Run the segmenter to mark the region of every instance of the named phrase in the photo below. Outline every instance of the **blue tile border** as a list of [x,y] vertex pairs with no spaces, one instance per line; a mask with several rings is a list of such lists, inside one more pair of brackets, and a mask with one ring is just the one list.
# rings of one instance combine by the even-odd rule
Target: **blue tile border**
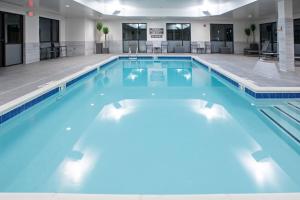
[[259,93],[253,91],[248,88],[245,88],[245,92],[251,96],[257,99],[291,99],[300,98],[300,93],[295,93],[289,92],[283,93],[285,92],[280,92],[276,93],[274,92],[266,93],[268,92]]
[[66,87],[68,87],[72,85],[80,80],[81,80],[86,77],[96,72],[97,70],[98,69],[95,69],[91,70],[91,71],[84,74],[66,83]]
[[207,69],[208,69],[210,68],[206,65],[202,63],[194,58],[193,57],[192,61],[196,62],[196,63],[201,65],[203,67]]
[[132,60],[129,58],[137,58],[139,60],[152,60],[153,58],[153,56],[119,56],[119,60]]
[[[66,85],[66,87],[68,87],[81,80],[94,73],[97,72],[97,68],[95,69],[94,69],[76,78],[72,80],[67,82]],[[118,61],[118,58],[114,59],[100,66],[102,68],[107,67],[107,66],[112,64],[117,61]]]
[[231,79],[217,71],[213,69],[211,69],[212,72],[217,75],[224,79],[230,83],[234,86],[236,87],[240,87],[240,84],[237,82]]
[[192,60],[192,57],[190,56],[157,56],[158,59],[163,60]]
[[46,99],[51,96],[59,92],[59,88],[58,87],[54,89],[53,89],[50,91],[26,103],[17,107],[10,111],[0,116],[0,124],[4,123],[5,122],[19,114],[30,108]]

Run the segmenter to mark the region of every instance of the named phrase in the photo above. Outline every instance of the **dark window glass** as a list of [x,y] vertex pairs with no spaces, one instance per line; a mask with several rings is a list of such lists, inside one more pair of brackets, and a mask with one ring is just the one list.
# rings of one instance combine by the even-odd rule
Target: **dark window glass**
[[190,41],[191,39],[191,25],[189,24],[183,24],[182,27],[183,32],[182,39],[184,41]]
[[260,39],[261,47],[262,47],[264,42],[269,41],[270,43],[269,47],[268,47],[267,51],[272,52],[276,52],[277,50],[277,23],[275,22],[271,23],[260,24]]
[[59,42],[59,21],[57,20],[52,20],[52,41],[55,42]]
[[146,51],[147,31],[147,24],[143,23],[125,23],[123,24],[122,24],[123,52],[127,53],[129,50],[133,52],[137,51],[140,52],[144,52]]
[[138,40],[138,24],[123,24],[123,40],[127,41]]
[[139,35],[138,33],[139,40],[147,40],[147,25],[145,24],[139,24]]
[[179,41],[177,40],[184,41],[190,41],[191,35],[191,28],[190,24],[180,24],[168,23],[167,26],[167,40],[170,41],[174,40]]
[[294,36],[295,44],[300,44],[300,19],[296,19],[294,22]]
[[233,25],[231,24],[212,24],[210,25],[211,29],[211,41],[225,41],[232,42],[233,40]]
[[56,20],[45,18],[40,17],[40,28],[39,26],[40,34],[40,42],[59,42],[59,22],[60,21]]
[[22,16],[13,14],[5,14],[6,35],[6,43],[11,44],[15,44],[22,43],[22,26],[21,28],[22,20]]
[[44,18],[40,18],[40,25],[39,23],[40,27],[39,26],[40,34],[40,41],[43,42],[50,42],[51,40],[51,20],[49,19]]

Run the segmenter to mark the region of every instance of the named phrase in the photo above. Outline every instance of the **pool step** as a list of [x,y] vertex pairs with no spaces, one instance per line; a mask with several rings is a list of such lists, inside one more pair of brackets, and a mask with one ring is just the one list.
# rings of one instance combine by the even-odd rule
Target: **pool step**
[[294,108],[300,111],[300,102],[289,102],[288,104]]
[[300,143],[300,114],[293,110],[293,108],[288,105],[282,105],[278,106],[275,106],[263,108],[260,109],[261,113],[263,113],[270,121],[296,141],[299,145]]

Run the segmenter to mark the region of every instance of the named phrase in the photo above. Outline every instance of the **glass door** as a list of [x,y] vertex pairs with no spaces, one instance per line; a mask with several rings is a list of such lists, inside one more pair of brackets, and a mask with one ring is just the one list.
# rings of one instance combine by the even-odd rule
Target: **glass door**
[[295,45],[294,43],[295,47],[295,56],[299,57],[300,55],[300,19],[295,19],[294,22],[294,39],[295,43],[294,41]]
[[273,53],[277,52],[277,23],[276,22],[270,23],[260,24],[260,45],[262,49],[263,47],[266,42],[269,43],[266,50],[268,52],[273,52]]
[[144,53],[146,52],[147,32],[147,24],[143,23],[137,24],[139,23],[124,23],[122,24],[123,42],[123,52],[126,53],[132,52],[133,53]]
[[5,59],[5,64],[3,65],[7,66],[19,64],[23,63],[23,16],[21,15],[14,14],[8,13],[4,13],[4,34],[5,42],[4,46],[5,56],[4,61]]
[[181,24],[183,23],[167,23],[166,28],[167,26],[167,34],[168,48],[168,52],[171,53],[190,53],[191,51],[191,24],[187,23]]
[[0,12],[0,67],[3,67],[4,65],[4,36],[3,21],[3,13]]
[[234,52],[234,42],[233,27],[234,29],[233,24],[212,24],[210,25],[211,43],[211,52],[214,53],[220,53],[233,54]]

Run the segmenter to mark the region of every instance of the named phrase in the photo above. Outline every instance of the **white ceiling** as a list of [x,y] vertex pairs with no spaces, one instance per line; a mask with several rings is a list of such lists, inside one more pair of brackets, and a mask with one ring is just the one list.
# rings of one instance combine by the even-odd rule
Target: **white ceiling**
[[202,17],[209,16],[220,15],[238,8],[257,1],[258,0],[73,0],[79,3],[95,10],[103,14],[108,15],[114,15],[132,17],[197,17]]
[[[136,14],[131,14],[127,16],[122,16],[122,12],[118,15],[106,15],[98,11],[98,6],[90,7],[86,6],[73,0],[33,0],[37,11],[43,10],[66,17],[81,17],[97,19],[118,19],[126,17],[128,19],[146,19],[151,20],[169,17],[173,19],[200,20],[229,20],[233,19],[242,20],[251,18],[252,20],[257,19],[261,20],[271,16],[276,18],[277,10],[277,0],[258,0],[252,3],[234,9],[219,15],[213,16],[205,16],[197,17],[188,9],[194,6],[194,7],[199,8],[198,12],[203,12],[199,9],[208,10],[209,6],[198,6],[207,3],[222,5],[224,4],[233,5],[232,3],[241,3],[246,1],[230,0],[119,0],[119,4],[131,7],[135,7],[137,11]],[[26,9],[27,0],[0,0],[0,3],[10,4],[14,6],[18,6]],[[294,0],[294,12],[300,16],[300,0]],[[96,1],[102,3],[107,3],[115,1],[113,0],[84,0],[91,3]],[[240,6],[243,4],[233,4],[236,6]],[[113,6],[114,10],[118,8],[117,6]],[[69,4],[69,8],[65,6]]]

